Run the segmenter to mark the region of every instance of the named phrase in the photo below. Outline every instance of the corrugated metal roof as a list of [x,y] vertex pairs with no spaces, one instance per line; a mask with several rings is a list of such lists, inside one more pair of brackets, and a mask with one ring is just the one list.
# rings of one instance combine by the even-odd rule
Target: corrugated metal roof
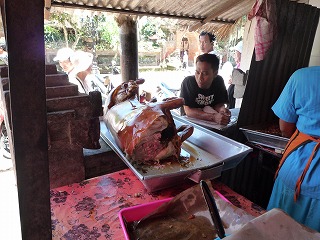
[[[199,32],[204,30],[215,33],[218,38],[222,38],[227,36],[240,18],[248,14],[256,0],[174,0],[45,0],[46,9],[50,9],[52,7],[61,7],[77,9],[86,9],[95,11],[108,12],[122,14],[128,14],[134,16],[151,16],[177,19],[177,25],[185,29],[186,30]],[[304,3],[308,2],[308,0],[287,0],[290,1]]]
[[52,0],[51,2],[46,0],[46,7],[50,8],[51,6],[56,7],[77,8],[94,10],[95,11],[103,11],[141,16],[141,15],[148,16],[172,18],[177,19],[177,24],[182,27],[191,31],[200,31],[204,30],[214,32],[219,37],[221,37],[230,31],[237,20],[248,13],[256,0],[180,0],[176,1],[172,0]]

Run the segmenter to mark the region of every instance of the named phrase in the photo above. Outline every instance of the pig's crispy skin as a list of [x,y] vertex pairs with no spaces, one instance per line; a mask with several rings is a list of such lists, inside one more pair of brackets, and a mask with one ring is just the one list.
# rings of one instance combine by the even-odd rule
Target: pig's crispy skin
[[176,108],[181,107],[184,103],[183,98],[178,98],[170,99],[157,103],[153,103],[141,104],[136,98],[138,86],[133,80],[132,82],[122,84],[113,91],[108,103],[106,103],[107,108],[104,116],[104,120],[117,145],[126,155],[127,159],[141,163],[150,163],[159,162],[160,160],[169,158],[176,161],[180,156],[181,146],[182,142],[192,135],[193,130],[193,126],[181,126],[177,129],[171,114],[170,110]]

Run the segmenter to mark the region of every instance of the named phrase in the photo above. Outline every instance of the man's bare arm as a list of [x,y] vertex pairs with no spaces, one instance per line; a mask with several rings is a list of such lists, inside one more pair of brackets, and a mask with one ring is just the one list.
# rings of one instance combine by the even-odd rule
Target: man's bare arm
[[290,123],[285,121],[281,119],[279,119],[279,124],[280,130],[282,134],[282,136],[290,138],[296,129],[296,124],[294,123]]
[[203,109],[199,108],[193,108],[184,105],[184,110],[187,116],[190,117],[213,122],[218,123],[216,124],[227,125],[230,121],[230,115],[228,116],[225,114],[217,112],[215,113],[208,113],[203,111]]

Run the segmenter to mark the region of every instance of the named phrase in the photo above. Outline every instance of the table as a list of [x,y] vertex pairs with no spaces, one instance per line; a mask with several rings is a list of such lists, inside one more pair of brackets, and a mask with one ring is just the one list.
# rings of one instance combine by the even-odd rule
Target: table
[[[181,185],[151,193],[147,192],[143,185],[130,169],[126,169],[120,171],[90,179],[82,182],[56,188],[51,190],[51,197],[52,239],[116,239],[124,239],[124,237],[118,216],[118,212],[124,208],[140,204],[172,197],[192,186],[197,184],[191,181],[187,181]],[[259,216],[265,211],[217,181],[212,181],[213,187],[225,196],[230,202],[243,209],[252,215]]]
[[225,131],[229,128],[235,125],[236,125],[237,122],[240,109],[238,108],[233,108],[235,109],[230,109],[231,114],[230,123],[227,125],[220,125],[214,122],[203,120],[198,119],[186,116],[181,116],[182,118],[199,125],[206,128],[210,130],[223,131]]

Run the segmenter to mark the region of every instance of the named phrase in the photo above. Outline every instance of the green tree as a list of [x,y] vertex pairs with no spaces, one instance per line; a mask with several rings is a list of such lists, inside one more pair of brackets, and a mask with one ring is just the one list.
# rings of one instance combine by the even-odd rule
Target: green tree
[[45,35],[46,43],[48,46],[56,44],[57,46],[57,40],[62,46],[70,47],[74,49],[78,46],[83,46],[90,42],[95,45],[95,48],[100,50],[109,49],[114,49],[118,47],[119,41],[119,29],[112,15],[98,14],[91,16],[82,16],[72,15],[68,13],[62,12],[53,12],[50,17],[50,23],[45,26]]
[[118,48],[120,41],[119,34],[119,28],[116,22],[113,17],[114,16],[106,16],[105,18],[104,16],[104,21],[99,21],[98,25],[97,26],[97,49],[102,49],[100,50],[107,49],[111,49],[115,50]]
[[175,26],[176,21],[171,19],[157,18],[149,17],[145,17],[140,19],[140,34],[145,41],[152,41],[154,47],[158,47],[162,45],[166,42],[173,31],[176,31],[176,24]]
[[44,28],[44,32],[45,44],[51,48],[55,48],[59,45],[56,44],[62,41],[63,41],[63,35],[60,30],[54,27],[49,25],[45,25]]
[[[66,47],[70,47],[73,48],[77,45],[81,35],[81,26],[78,26],[76,19],[73,19],[71,15],[67,13],[63,12],[54,12],[50,15],[50,19],[51,25],[53,28],[54,26],[61,30],[62,30]],[[69,43],[72,43],[72,46],[69,46]]]
[[143,37],[145,41],[150,41],[150,37],[154,36],[157,32],[156,28],[156,24],[152,22],[147,22],[146,24],[142,26],[141,30],[141,34]]

